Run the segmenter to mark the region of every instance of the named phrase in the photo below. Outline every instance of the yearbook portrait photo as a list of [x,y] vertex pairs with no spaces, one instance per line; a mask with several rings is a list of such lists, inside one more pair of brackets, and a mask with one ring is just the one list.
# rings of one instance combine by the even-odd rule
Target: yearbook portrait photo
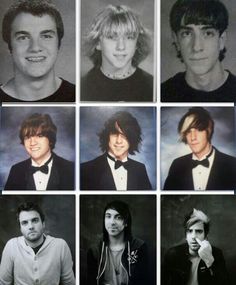
[[75,33],[75,1],[71,0],[66,2],[62,0],[39,0],[9,1],[3,0],[0,4],[0,19],[2,28],[1,32],[0,49],[0,58],[3,71],[0,76],[0,102],[75,102],[75,44],[76,40]]
[[108,106],[104,107],[80,107],[80,190],[118,190],[122,191],[129,190],[156,190],[156,109],[153,107],[113,107]]
[[235,179],[235,145],[234,108],[230,107],[163,107],[161,110],[161,189],[168,190],[234,190],[236,186]]
[[1,174],[3,178],[3,188],[6,190],[75,190],[75,107],[37,107],[29,106],[27,107],[2,107],[1,118],[1,136],[0,138],[1,144],[0,154],[2,163],[1,170]]
[[195,282],[206,285],[213,285],[217,284],[222,285],[230,284],[235,284],[236,280],[235,268],[236,256],[236,252],[232,246],[235,239],[235,221],[234,215],[236,199],[234,195],[162,195],[161,200],[161,260],[162,264],[161,269],[161,285],[186,285]]
[[150,195],[80,195],[80,202],[80,285],[101,284],[130,284],[141,285],[145,284],[156,285],[156,196]]
[[51,285],[64,284],[75,285],[75,270],[76,266],[75,253],[75,197],[72,195],[4,195],[0,197],[0,229],[1,233],[0,244],[0,256],[1,260],[0,273],[0,284],[34,284],[53,284]]
[[235,89],[236,85],[235,50],[235,31],[236,25],[233,19],[236,11],[236,6],[234,1],[219,0],[186,0],[182,1],[176,0],[162,0],[161,5],[161,102],[236,102],[236,94]]
[[80,97],[81,101],[93,101],[97,102],[101,101],[128,102],[152,102],[156,100],[153,77],[155,68],[154,64],[155,52],[155,30],[154,26],[155,20],[155,0],[136,0],[128,1],[106,0],[90,1],[81,0],[81,80]]

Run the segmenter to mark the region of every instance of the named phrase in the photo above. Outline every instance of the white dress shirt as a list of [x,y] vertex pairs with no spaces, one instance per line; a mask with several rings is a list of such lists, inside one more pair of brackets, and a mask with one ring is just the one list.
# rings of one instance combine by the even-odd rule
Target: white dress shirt
[[[209,158],[208,156],[209,163],[209,167],[206,167],[202,165],[199,165],[192,169],[193,181],[194,186],[194,190],[206,190],[207,185],[211,169],[214,161],[215,155],[215,149],[213,149],[212,153]],[[192,159],[201,161],[207,158],[208,154],[209,155],[211,151],[211,149],[208,153],[199,160],[193,153],[192,158]]]
[[[121,166],[117,169],[115,169],[115,161],[114,161],[108,157],[107,156],[107,160],[112,172],[112,173],[116,188],[116,190],[122,191],[126,191],[127,189],[127,181],[128,173],[124,166]],[[122,160],[122,162],[126,162],[128,160],[127,156],[126,158]],[[116,161],[117,160],[110,152],[109,155],[113,157]]]
[[[33,175],[34,180],[37,192],[38,191],[45,191],[47,189],[47,185],[50,177],[53,161],[53,158],[48,164],[48,173],[46,174],[40,171],[36,171]],[[48,158],[45,160],[39,165],[35,162],[32,159],[32,166],[39,167],[43,165],[47,162],[49,158]]]

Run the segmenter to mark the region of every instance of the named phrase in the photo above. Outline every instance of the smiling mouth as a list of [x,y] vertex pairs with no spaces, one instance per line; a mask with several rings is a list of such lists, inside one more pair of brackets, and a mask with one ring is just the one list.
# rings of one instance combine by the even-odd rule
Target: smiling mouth
[[44,61],[46,58],[45,56],[33,56],[31,57],[27,57],[26,60],[30,62],[36,63],[40,63]]
[[193,61],[197,62],[206,60],[208,58],[190,58],[191,61]]

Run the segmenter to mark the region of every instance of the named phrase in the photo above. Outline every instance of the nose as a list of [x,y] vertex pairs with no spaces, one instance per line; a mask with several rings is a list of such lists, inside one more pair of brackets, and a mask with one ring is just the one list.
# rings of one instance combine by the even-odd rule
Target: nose
[[35,145],[37,142],[35,136],[31,136],[30,139],[30,145]]
[[29,222],[28,226],[29,224],[29,229],[33,229],[34,227],[34,226],[32,222]]
[[201,35],[199,34],[195,34],[192,41],[193,41],[192,43],[192,47],[194,52],[198,52],[203,50],[203,40]]
[[122,135],[121,134],[117,134],[116,139],[116,143],[122,143]]
[[116,49],[119,50],[124,50],[126,45],[125,42],[125,41],[124,37],[119,37],[117,40],[116,45]]
[[196,138],[196,130],[191,130],[191,134],[190,132],[191,137],[191,141],[194,141]]
[[42,50],[42,48],[40,42],[40,38],[36,37],[32,37],[30,41],[30,45],[29,47],[31,52],[38,52]]

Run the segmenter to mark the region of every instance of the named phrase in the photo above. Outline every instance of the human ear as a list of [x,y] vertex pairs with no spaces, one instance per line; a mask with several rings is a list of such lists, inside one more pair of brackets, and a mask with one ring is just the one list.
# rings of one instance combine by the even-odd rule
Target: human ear
[[220,50],[223,50],[225,48],[225,44],[227,39],[227,34],[225,30],[220,36],[219,41],[220,39]]

